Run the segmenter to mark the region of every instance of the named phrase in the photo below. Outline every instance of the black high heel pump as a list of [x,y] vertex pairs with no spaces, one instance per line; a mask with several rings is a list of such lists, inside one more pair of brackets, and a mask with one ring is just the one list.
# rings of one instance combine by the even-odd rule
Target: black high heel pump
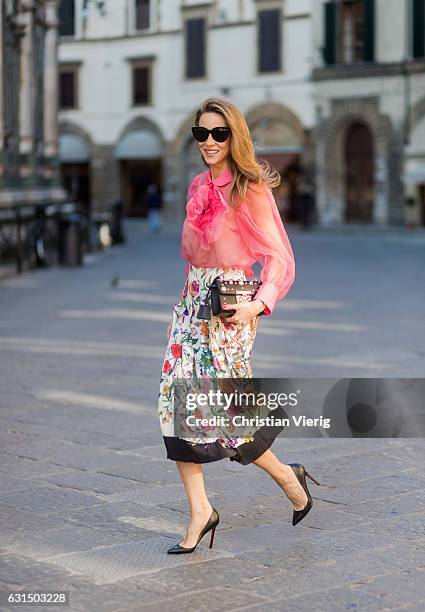
[[304,490],[308,498],[306,506],[300,510],[293,510],[293,516],[292,525],[294,526],[302,520],[307,514],[311,509],[313,505],[313,501],[309,492],[306,482],[305,475],[318,485],[321,485],[316,479],[307,472],[302,464],[297,463],[293,463],[289,464],[293,470],[297,478]]
[[208,521],[202,530],[195,545],[191,548],[183,547],[178,543],[170,548],[167,553],[171,554],[192,553],[196,548],[203,536],[211,530],[212,530],[209,548],[212,548],[215,532],[215,530],[219,522],[219,515],[217,511],[213,508],[212,513]]

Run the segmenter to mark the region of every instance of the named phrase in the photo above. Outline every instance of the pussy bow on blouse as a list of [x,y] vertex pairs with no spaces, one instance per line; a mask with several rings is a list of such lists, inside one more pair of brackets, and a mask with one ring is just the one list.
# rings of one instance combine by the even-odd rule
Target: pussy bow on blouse
[[186,207],[186,216],[182,232],[181,255],[187,260],[186,273],[187,278],[190,263],[197,267],[229,267],[243,269],[248,277],[253,275],[252,265],[258,260],[262,267],[260,278],[262,284],[255,296],[266,304],[265,315],[271,315],[277,302],[285,296],[293,283],[295,276],[295,261],[290,242],[284,227],[271,190],[264,184],[260,186],[250,182],[247,194],[238,209],[232,208],[228,203],[232,175],[229,169],[213,179],[210,170],[205,170],[194,177],[189,186]]

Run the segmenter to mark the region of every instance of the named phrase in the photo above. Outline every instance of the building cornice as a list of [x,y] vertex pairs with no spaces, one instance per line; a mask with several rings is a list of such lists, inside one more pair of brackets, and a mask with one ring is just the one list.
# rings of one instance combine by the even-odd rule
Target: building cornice
[[318,68],[314,68],[312,72],[312,80],[315,81],[367,78],[370,77],[377,77],[398,76],[406,74],[415,74],[425,72],[425,59],[423,60],[405,62],[350,64],[340,64]]

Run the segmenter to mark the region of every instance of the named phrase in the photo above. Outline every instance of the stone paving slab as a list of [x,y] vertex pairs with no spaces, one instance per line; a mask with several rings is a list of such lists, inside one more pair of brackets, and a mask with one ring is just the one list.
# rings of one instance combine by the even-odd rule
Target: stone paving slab
[[352,502],[349,500],[343,505],[335,506],[336,512],[348,512],[359,516],[363,521],[366,516],[371,521],[375,519],[379,520],[385,518],[390,518],[395,517],[413,512],[421,512],[423,516],[425,513],[425,499],[424,492],[420,490],[415,490],[380,499],[374,499],[372,504],[367,500]]
[[[129,450],[126,454],[133,456],[140,457],[145,457],[151,460],[159,461],[163,462],[166,457],[166,451],[164,443],[161,442],[160,444],[155,444],[151,446],[145,445]],[[172,461],[168,460],[169,464],[175,469]]]
[[157,572],[135,576],[122,582],[121,585],[138,586],[151,592],[155,592],[163,598],[170,598],[180,594],[186,594],[189,598],[191,593],[199,591],[199,587],[208,588],[231,586],[239,588],[249,584],[255,585],[262,582],[265,578],[273,576],[276,581],[285,570],[282,566],[271,567],[252,560],[241,559],[235,556],[227,557],[212,559],[195,567],[188,565],[167,568],[166,572]]
[[[140,438],[122,437],[112,433],[102,433],[95,431],[81,430],[77,427],[67,427],[66,429],[40,423],[35,423],[23,422],[12,418],[8,419],[0,416],[0,430],[7,432],[14,432],[29,435],[36,437],[50,438],[54,435],[56,439],[59,439],[82,444],[87,443],[91,445],[109,448],[116,450],[131,450],[140,448]],[[11,438],[10,443],[15,442]],[[79,424],[74,423],[75,426]]]
[[[282,555],[297,555],[299,550],[303,554],[310,554],[310,551],[316,555],[321,555],[325,560],[354,554],[359,551],[385,546],[389,540],[385,532],[364,535],[361,531],[357,531],[353,528],[345,529],[332,533],[315,529],[300,524],[293,527],[289,522],[273,525],[257,525],[255,529],[238,527],[223,531],[220,535],[221,545],[227,550],[239,555],[265,563],[270,554],[275,559]],[[391,536],[390,541],[404,543],[406,539],[402,536]]]
[[0,572],[1,580],[4,584],[17,585],[22,588],[35,583],[41,584],[45,581],[52,580],[56,582],[58,588],[62,579],[66,578],[67,574],[63,569],[59,567],[16,555],[16,554],[1,549],[0,566]]
[[[356,609],[368,611],[375,611],[394,610],[394,605],[390,598],[377,596],[370,593],[355,591],[349,588],[337,588],[305,593],[297,597],[291,597],[287,592],[279,600],[271,599],[267,602],[267,610],[274,612],[280,612],[283,610],[289,610],[292,612],[304,612],[307,610],[313,610],[316,612],[324,612]],[[264,611],[264,604],[262,606],[255,605],[244,608],[252,612],[259,612]]]
[[[323,486],[308,482],[315,506],[301,524],[291,527],[292,505],[277,485],[260,468],[223,461],[203,467],[208,490],[221,519],[211,551],[206,537],[195,554],[173,559],[164,550],[182,538],[189,518],[189,506],[174,462],[167,460],[159,426],[156,403],[161,364],[165,348],[165,324],[184,280],[184,270],[174,256],[178,249],[178,234],[159,241],[136,223],[127,245],[98,254],[80,269],[49,269],[0,284],[0,378],[7,383],[0,399],[0,588],[69,589],[73,611],[96,612],[211,609],[307,611],[425,609],[421,577],[425,572],[425,538],[422,518],[425,513],[424,439],[330,439],[320,433],[314,438],[278,437],[272,448],[283,462],[302,462]],[[280,304],[259,335],[252,362],[266,376],[326,377],[423,375],[423,267],[418,266],[419,246],[404,239],[398,243],[362,237],[308,236],[298,233],[296,247],[310,265],[287,300]],[[327,269],[327,293],[324,297],[320,270]],[[403,290],[393,301],[394,279]],[[120,283],[111,290],[111,277],[120,273]],[[350,272],[350,296],[346,293],[347,268]],[[147,289],[159,302],[145,301]],[[379,270],[380,286],[373,282]],[[283,337],[274,331],[291,332]]]
[[231,587],[222,586],[214,588],[208,588],[192,595],[192,604],[188,603],[188,595],[174,595],[172,599],[168,598],[157,602],[143,605],[141,607],[133,608],[133,610],[142,610],[156,612],[161,612],[165,608],[172,612],[178,612],[184,609],[189,609],[189,605],[200,612],[226,611],[230,609],[244,609],[253,604],[262,604],[266,608],[268,600],[245,592],[239,589],[235,585]]
[[70,525],[69,523],[59,529],[50,529],[35,533],[15,534],[11,542],[5,547],[9,550],[20,556],[32,558],[38,561],[41,561],[55,555],[88,550],[101,545],[109,545],[112,543],[119,543],[122,539],[118,532],[114,535],[105,533],[92,527],[88,528],[80,526]]
[[[120,584],[94,585],[89,579],[64,572],[60,576],[60,582],[57,578],[49,579],[43,579],[42,583],[43,587],[39,588],[40,580],[26,586],[26,591],[51,591],[58,590],[58,585],[61,590],[69,592],[70,610],[77,612],[112,612],[160,600],[159,595],[129,584],[121,588]],[[41,606],[36,608],[32,606],[19,607],[19,610],[31,611],[38,610],[48,612],[52,607]],[[5,585],[6,589],[14,587],[11,585]],[[17,608],[8,608],[12,610]]]
[[134,537],[139,540],[143,535],[150,536],[157,534],[177,535],[184,532],[183,528],[187,521],[188,512],[176,512],[168,508],[163,508],[156,506],[154,512],[152,506],[125,501],[80,508],[67,511],[66,516],[67,522],[86,527],[94,527],[114,537],[119,536],[123,541]]
[[140,482],[121,477],[108,475],[101,473],[86,472],[81,470],[73,470],[67,473],[61,473],[49,476],[44,480],[48,483],[73,490],[93,492],[99,495],[106,495],[122,491],[141,488]]
[[314,496],[318,499],[328,500],[334,503],[346,503],[348,499],[349,503],[361,502],[367,499],[372,504],[375,499],[388,498],[407,492],[415,492],[418,486],[418,481],[411,474],[407,475],[404,473],[397,473],[380,477],[366,479],[366,473],[364,479],[350,484],[342,483],[338,485],[328,484],[325,486],[316,487]]
[[60,440],[50,440],[48,444],[44,441],[34,441],[24,444],[18,444],[5,447],[2,452],[6,454],[15,455],[32,459],[50,462],[61,466],[74,468],[89,469],[97,468],[101,466],[105,469],[106,467],[116,465],[121,461],[124,465],[128,459],[126,456],[119,455],[117,451],[102,449]]
[[17,478],[3,474],[1,478],[1,491],[4,492],[23,490],[30,488],[34,485],[34,480],[25,478]]
[[[423,538],[416,541],[398,541],[390,545],[386,545],[382,547],[378,547],[372,551],[368,547],[348,557],[350,568],[354,571],[363,573],[367,578],[372,580],[374,576],[385,575],[405,570],[407,566],[416,570],[423,569],[425,565],[425,561],[423,552],[425,543]],[[325,565],[329,574],[333,573],[337,565],[342,565],[344,558],[340,558],[327,561]]]
[[8,475],[13,474],[14,477],[36,478],[38,477],[42,478],[49,474],[65,473],[71,471],[66,467],[57,465],[46,462],[37,461],[33,459],[2,453],[0,450],[0,475]]
[[393,605],[405,605],[411,603],[415,604],[420,600],[425,600],[425,570],[419,570],[409,569],[381,576],[377,576],[362,583],[353,585],[353,591],[362,591],[362,593],[380,597],[386,597],[390,599]]
[[127,479],[149,484],[151,485],[169,482],[176,484],[178,477],[175,465],[163,461],[159,462],[157,461],[153,462],[147,458],[135,456],[127,454],[121,454],[114,465],[106,467],[99,467],[96,471],[101,474],[120,477]]
[[0,506],[0,547],[3,538],[7,538],[12,534],[18,532],[34,531],[64,526],[66,522],[64,517],[59,515],[52,515],[42,514],[10,507]]
[[102,502],[93,495],[88,495],[66,490],[60,487],[54,487],[53,485],[50,487],[40,486],[28,491],[21,491],[4,493],[0,493],[0,506],[24,510],[28,510],[32,512],[50,512],[54,511],[59,512],[66,509],[99,504]]
[[178,499],[182,499],[186,500],[186,495],[184,490],[180,484],[171,484],[173,485],[159,486],[153,486],[143,489],[131,491],[127,491],[110,495],[102,496],[102,499],[110,503],[124,501],[129,501],[146,505],[153,506],[169,501]]
[[387,536],[397,538],[402,537],[407,540],[425,539],[425,523],[423,519],[423,511],[410,514],[404,514],[401,516],[373,520],[372,522],[364,521],[362,525],[360,523],[352,527],[352,531],[360,531],[368,537],[371,534],[378,534],[385,532]]
[[115,545],[97,547],[85,552],[51,557],[45,561],[78,575],[82,575],[91,579],[94,584],[111,584],[138,574],[155,572],[166,568],[180,565],[195,564],[215,558],[228,557],[233,555],[216,547],[210,549],[205,546],[206,538],[193,554],[187,555],[167,555],[166,550],[173,545],[174,540],[165,536],[160,536],[137,540],[133,540]]

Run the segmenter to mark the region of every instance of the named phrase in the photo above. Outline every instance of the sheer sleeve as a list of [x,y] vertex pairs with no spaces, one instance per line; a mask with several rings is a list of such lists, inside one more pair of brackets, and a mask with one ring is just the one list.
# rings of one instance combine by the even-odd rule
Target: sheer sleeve
[[250,185],[245,200],[237,211],[237,221],[242,238],[253,258],[261,264],[262,268],[260,279],[263,282],[255,296],[265,303],[265,315],[271,315],[277,301],[283,298],[289,290],[295,278],[295,261],[291,245],[283,224],[271,189],[264,185],[260,187]]

